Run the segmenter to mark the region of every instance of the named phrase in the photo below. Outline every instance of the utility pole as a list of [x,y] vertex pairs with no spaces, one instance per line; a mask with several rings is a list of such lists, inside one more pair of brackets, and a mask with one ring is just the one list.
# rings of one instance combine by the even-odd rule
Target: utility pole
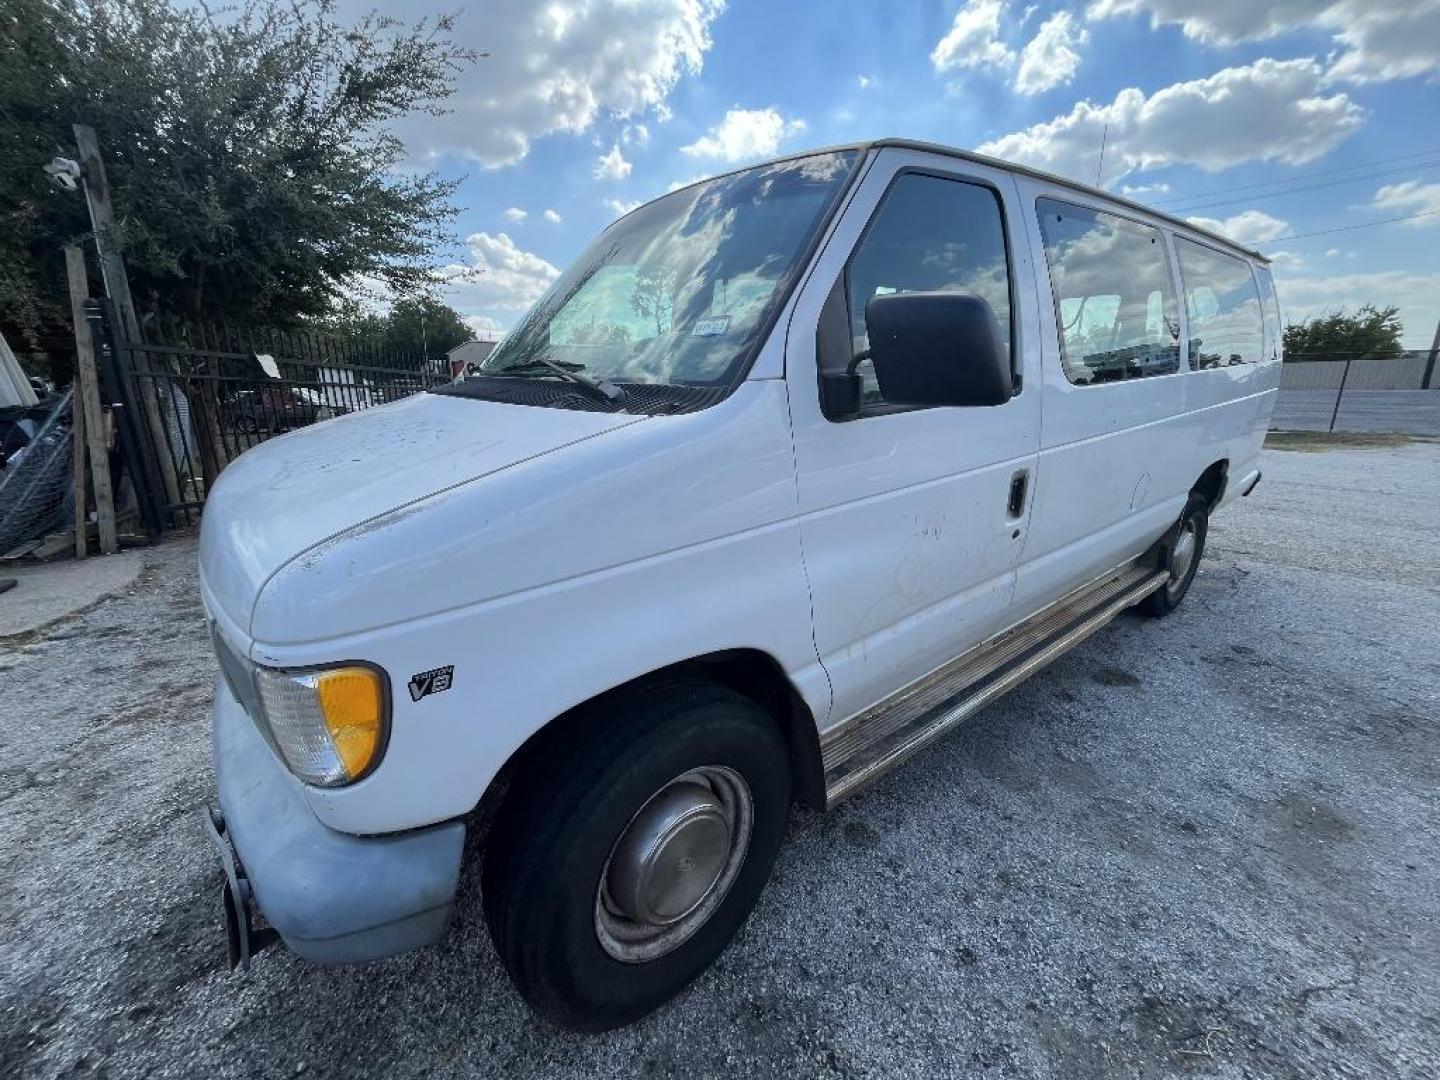
[[139,325],[122,258],[112,247],[106,234],[114,226],[114,213],[110,187],[94,130],[87,125],[73,124],[72,128],[76,142],[79,162],[84,180],[84,188],[92,226],[95,236],[102,276],[107,294],[117,306],[126,338],[134,344],[140,341]]
[[1440,354],[1440,320],[1437,320],[1436,330],[1428,356],[1426,365],[1421,384],[1421,389],[1429,389],[1434,385],[1432,381],[1437,360],[1437,354]]
[[73,124],[72,128],[76,142],[84,189],[96,243],[106,293],[115,304],[127,344],[133,347],[134,367],[145,377],[136,380],[147,433],[156,458],[168,501],[173,505],[182,502],[174,461],[171,456],[156,395],[158,389],[148,358],[140,348],[141,338],[139,323],[122,257],[110,244],[107,233],[114,225],[114,213],[110,187],[94,129],[87,125]]

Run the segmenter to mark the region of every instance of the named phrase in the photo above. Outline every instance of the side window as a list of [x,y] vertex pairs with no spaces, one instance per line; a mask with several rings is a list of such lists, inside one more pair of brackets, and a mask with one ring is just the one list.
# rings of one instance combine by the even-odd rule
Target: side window
[[1206,369],[1259,362],[1264,349],[1264,326],[1259,295],[1250,265],[1241,259],[1177,236],[1176,243],[1186,300],[1190,336],[1189,347],[1192,367]]
[[1094,209],[1040,197],[1037,207],[1059,326],[1064,373],[1073,384],[1094,384],[1176,372],[1179,368],[1178,322],[1172,275],[1159,229]]
[[[954,291],[977,295],[989,302],[1001,326],[1007,349],[1013,347],[1009,268],[1000,200],[997,192],[979,184],[915,173],[903,173],[895,180],[852,257],[845,276],[849,326],[848,354],[836,358],[840,368],[869,347],[864,305],[872,296],[895,292]],[[862,412],[885,405],[869,359],[860,362]],[[831,358],[821,357],[828,370],[832,367]]]
[[1255,272],[1260,292],[1266,339],[1264,358],[1270,361],[1280,361],[1283,345],[1283,326],[1275,288],[1270,268],[1263,266],[1256,266]]

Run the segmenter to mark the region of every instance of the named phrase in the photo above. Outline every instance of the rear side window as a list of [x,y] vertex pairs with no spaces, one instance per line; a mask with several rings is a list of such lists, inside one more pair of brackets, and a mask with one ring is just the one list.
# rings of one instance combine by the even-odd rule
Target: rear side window
[[1281,357],[1283,337],[1282,321],[1273,279],[1270,268],[1262,266],[1256,266],[1255,273],[1259,288],[1265,332],[1264,358],[1270,361],[1279,361]]
[[1042,197],[1037,205],[1056,311],[1064,370],[1071,382],[1084,385],[1172,373],[1179,370],[1178,320],[1173,281],[1160,230],[1101,211]]
[[1189,322],[1189,351],[1192,368],[1208,369],[1259,362],[1264,348],[1264,328],[1259,293],[1249,264],[1241,259],[1177,236],[1176,242]]
[[[918,173],[902,173],[894,182],[851,259],[846,275],[851,356],[869,349],[864,306],[872,296],[898,292],[927,291],[953,291],[977,295],[991,304],[1008,347],[1013,339],[1008,259],[1000,200],[995,190],[979,184]],[[868,358],[855,368],[862,381],[862,411],[885,405]]]

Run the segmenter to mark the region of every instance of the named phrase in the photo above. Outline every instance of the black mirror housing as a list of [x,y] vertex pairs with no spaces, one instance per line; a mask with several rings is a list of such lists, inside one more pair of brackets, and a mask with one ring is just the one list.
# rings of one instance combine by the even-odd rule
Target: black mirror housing
[[975,295],[951,292],[912,292],[875,295],[866,303],[865,314],[872,363],[881,393],[887,403],[896,405],[981,407],[1006,404],[1014,393],[1014,380],[1000,324],[989,302]]

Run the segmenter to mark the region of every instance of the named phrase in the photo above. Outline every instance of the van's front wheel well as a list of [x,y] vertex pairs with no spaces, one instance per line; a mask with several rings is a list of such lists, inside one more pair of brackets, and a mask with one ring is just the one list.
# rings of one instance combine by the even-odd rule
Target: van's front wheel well
[[819,809],[825,806],[824,780],[816,724],[812,713],[774,658],[757,649],[729,649],[687,659],[638,677],[609,690],[559,715],[530,736],[507,760],[489,784],[473,815],[475,832],[485,833],[512,785],[531,767],[542,767],[550,741],[572,737],[576,725],[593,723],[607,708],[620,707],[625,699],[656,683],[686,677],[700,677],[727,687],[754,701],[774,719],[789,748],[794,798],[811,808]]

